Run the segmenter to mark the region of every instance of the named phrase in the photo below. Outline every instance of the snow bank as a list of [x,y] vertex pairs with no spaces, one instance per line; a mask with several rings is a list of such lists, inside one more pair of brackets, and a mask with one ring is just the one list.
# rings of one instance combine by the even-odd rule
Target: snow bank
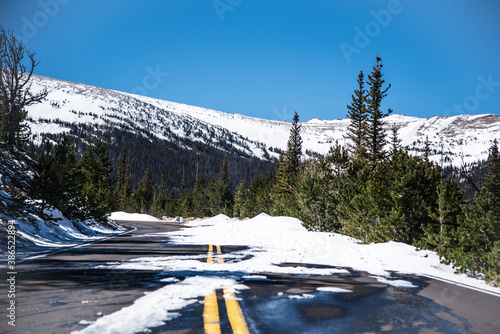
[[120,211],[118,212],[113,212],[109,217],[110,220],[115,221],[125,221],[156,222],[162,222],[162,220],[158,219],[155,217],[145,214],[133,213],[128,213]]
[[[414,247],[403,243],[391,242],[375,244],[362,244],[358,240],[336,233],[314,232],[307,231],[298,219],[286,217],[270,217],[264,213],[252,219],[242,220],[229,218],[222,215],[191,224],[197,228],[186,229],[181,232],[172,232],[168,233],[175,241],[181,243],[231,245],[246,245],[259,249],[252,252],[253,258],[242,262],[232,264],[236,268],[254,273],[261,269],[270,270],[279,268],[273,264],[288,263],[321,264],[341,268],[351,268],[355,270],[365,271],[377,277],[381,281],[387,283],[392,272],[430,276],[444,279],[490,291],[500,293],[500,288],[491,287],[484,282],[465,275],[456,275],[451,265],[445,265],[441,263],[437,254],[431,251],[419,251]],[[318,269],[303,268],[306,272],[315,273],[321,273]],[[392,285],[405,286],[406,282],[398,282],[391,280]],[[329,271],[324,269],[325,275]]]
[[[71,221],[65,217],[58,209],[52,208],[44,209],[44,214],[51,219],[44,220],[33,213],[26,213],[26,217],[18,218],[13,218],[1,214],[2,218],[13,224],[16,230],[16,252],[20,254],[24,254],[24,258],[29,255],[34,255],[44,253],[50,250],[67,247],[72,247],[83,243],[92,242],[113,235],[124,232],[125,228],[111,222],[104,225],[93,221],[89,224],[85,222],[77,221]],[[7,252],[0,257],[6,258]],[[6,233],[2,228],[1,233]]]

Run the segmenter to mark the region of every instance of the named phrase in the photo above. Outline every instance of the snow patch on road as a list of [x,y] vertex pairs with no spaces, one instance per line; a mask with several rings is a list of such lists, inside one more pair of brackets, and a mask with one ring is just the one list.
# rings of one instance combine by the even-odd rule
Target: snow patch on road
[[133,304],[107,316],[101,318],[83,330],[72,333],[93,334],[109,334],[113,333],[130,334],[144,331],[148,328],[160,326],[166,322],[180,315],[177,311],[191,304],[198,302],[198,298],[212,294],[214,290],[234,286],[235,280],[210,277],[193,276],[195,277],[190,277],[179,283],[168,285],[158,290],[151,292],[136,300]]

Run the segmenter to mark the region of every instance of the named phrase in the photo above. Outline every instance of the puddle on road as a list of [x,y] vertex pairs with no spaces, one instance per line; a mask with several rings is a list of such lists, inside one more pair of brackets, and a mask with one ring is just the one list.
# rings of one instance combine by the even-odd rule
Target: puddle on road
[[[389,286],[365,285],[352,282],[351,287],[353,292],[326,292],[316,290],[319,282],[314,281],[312,286],[308,285],[303,282],[297,286],[290,286],[279,284],[256,284],[252,282],[244,283],[252,289],[243,291],[240,295],[242,308],[249,325],[255,332],[268,333],[340,333],[391,332],[420,333],[424,331],[446,333],[468,333],[468,324],[465,320],[455,315],[448,309],[426,298],[417,295],[418,291],[426,285],[418,277],[406,278],[393,278],[410,282],[415,288]],[[340,288],[345,288],[347,284],[342,284]]]

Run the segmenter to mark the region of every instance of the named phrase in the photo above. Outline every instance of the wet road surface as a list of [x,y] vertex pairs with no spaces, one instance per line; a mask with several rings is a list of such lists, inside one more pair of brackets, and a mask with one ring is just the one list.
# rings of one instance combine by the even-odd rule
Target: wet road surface
[[[395,287],[381,283],[367,273],[357,272],[344,268],[348,272],[329,276],[295,275],[262,273],[262,279],[240,277],[239,282],[250,288],[237,292],[238,302],[250,333],[358,333],[375,332],[422,333],[500,333],[500,297],[490,295],[443,282],[421,277],[402,277],[394,274],[394,280],[406,280],[415,287],[409,288]],[[168,272],[156,270],[121,270],[95,267],[100,265],[143,257],[161,257],[179,255],[206,255],[210,245],[177,245],[170,242],[167,237],[151,234],[178,230],[180,226],[174,224],[134,222],[129,224],[138,229],[129,233],[86,246],[67,250],[18,264],[16,288],[16,328],[10,327],[4,319],[0,324],[0,333],[70,333],[84,328],[102,316],[113,313],[129,305],[149,291],[154,291],[170,283],[160,280],[171,277],[181,280],[191,275],[199,275],[204,273]],[[149,329],[153,333],[205,333],[203,317],[205,302],[201,296],[197,302],[179,311],[180,316],[169,321],[165,325]],[[224,302],[224,292],[219,290],[214,293],[217,302],[222,333],[233,333]],[[222,246],[220,251],[225,254],[240,251],[245,247]],[[317,290],[324,287],[341,288],[352,292],[344,293]],[[281,266],[302,266],[316,268],[326,266],[288,263]],[[7,290],[4,274],[0,286],[2,292]]]

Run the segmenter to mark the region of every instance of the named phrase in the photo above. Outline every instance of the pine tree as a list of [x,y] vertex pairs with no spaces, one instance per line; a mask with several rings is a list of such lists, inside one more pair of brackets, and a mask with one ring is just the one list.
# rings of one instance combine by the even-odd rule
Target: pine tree
[[130,171],[130,157],[127,158],[127,149],[123,148],[120,153],[118,164],[117,181],[117,188],[115,192],[115,196],[117,203],[117,210],[128,211],[131,205],[130,200],[132,193],[132,189]]
[[396,154],[401,151],[401,142],[402,142],[398,135],[398,128],[397,126],[393,126],[391,129],[392,133],[391,140],[392,149],[391,152],[391,156],[393,156]]
[[347,116],[350,120],[347,136],[351,141],[349,148],[349,150],[354,159],[365,160],[366,158],[367,112],[365,102],[366,104],[366,99],[364,87],[364,75],[361,70],[357,80],[359,89],[354,91],[354,95],[351,96],[352,100],[351,105],[347,105],[348,112]]
[[301,165],[302,147],[302,143],[303,143],[301,135],[301,125],[297,122],[299,122],[299,117],[296,111],[293,118],[292,126],[290,132],[290,136],[287,145],[287,150],[286,152],[288,169],[290,174],[295,176],[299,173]]
[[454,233],[458,227],[463,205],[465,204],[463,200],[463,193],[452,179],[448,179],[441,182],[437,188],[437,205],[429,209],[429,215],[432,220],[424,229],[426,236],[423,238],[421,248],[429,248],[438,252],[440,257],[449,258],[448,253],[451,249],[456,247],[456,243]]
[[205,178],[203,174],[201,174],[198,179],[195,187],[192,192],[192,200],[193,198],[192,207],[192,216],[203,218],[212,214],[210,206],[210,197]]
[[264,176],[257,175],[254,179],[250,187],[248,196],[247,197],[247,202],[245,206],[249,213],[249,217],[257,215],[261,213],[274,214],[274,206],[273,197],[276,186],[276,178],[275,174],[269,173]]
[[154,201],[152,209],[152,215],[157,217],[160,218],[165,215],[165,209],[168,198],[167,199],[165,179],[167,179],[166,178],[164,169],[162,169],[160,177],[160,186],[158,190],[158,194],[155,201]]
[[80,188],[81,184],[80,175],[78,169],[78,160],[75,151],[75,146],[69,137],[64,136],[61,142],[53,146],[46,142],[43,153],[37,162],[37,172],[34,178],[31,190],[34,197],[42,200],[40,210],[40,216],[43,219],[48,219],[44,212],[49,205],[58,208],[67,218],[85,220],[89,215],[85,210],[85,206],[83,202]]
[[495,139],[492,146],[490,148],[489,156],[487,162],[487,174],[484,178],[484,182],[482,191],[485,191],[490,193],[492,197],[492,201],[491,208],[495,217],[500,221],[500,156],[497,139]]
[[153,204],[154,198],[154,187],[151,180],[151,175],[149,167],[145,173],[143,178],[139,184],[138,184],[137,188],[134,193],[134,197],[137,204],[139,208],[140,213],[150,213]]
[[367,110],[369,116],[367,130],[367,140],[368,142],[367,149],[370,162],[382,161],[386,156],[384,148],[387,143],[385,134],[383,118],[393,112],[390,108],[387,113],[383,113],[380,108],[381,108],[382,100],[387,96],[387,92],[391,86],[390,83],[384,90],[383,85],[386,81],[383,79],[381,58],[377,56],[375,65],[372,72],[368,77],[369,90],[366,98]]
[[102,140],[98,140],[93,143],[88,145],[85,153],[77,166],[78,171],[81,177],[80,182],[80,190],[84,201],[84,205],[92,217],[98,221],[104,222],[106,215],[110,213],[115,207],[115,202],[113,196],[114,193],[113,188],[115,181],[113,177],[113,173],[112,164],[108,154],[106,145]]
[[454,266],[458,268],[457,271],[464,273],[469,271],[473,274],[486,271],[490,265],[487,262],[488,254],[491,252],[495,242],[500,241],[500,223],[494,215],[492,210],[490,210],[493,199],[492,194],[486,191],[482,192],[476,196],[473,206],[463,206],[464,216],[455,232],[457,247],[447,251],[448,259],[454,261]]
[[298,178],[301,166],[302,146],[301,127],[298,115],[296,111],[295,113],[290,131],[290,136],[287,145],[287,151],[281,155],[277,165],[277,170],[276,185],[273,198],[274,204],[274,209],[273,214],[280,215],[287,215],[294,216],[297,211],[297,206],[294,189]]
[[33,197],[41,200],[39,216],[45,220],[45,210],[49,204],[55,205],[57,193],[60,190],[59,185],[54,173],[54,169],[55,161],[52,150],[52,146],[49,142],[45,142],[44,149],[40,157],[36,163],[36,168],[37,172],[34,176],[33,183],[31,189]]
[[500,241],[496,241],[490,253],[486,257],[487,267],[485,271],[485,279],[487,283],[490,283],[495,286],[500,286]]
[[247,199],[247,193],[248,191],[243,180],[238,185],[234,200],[233,215],[235,217],[242,219],[246,217],[245,203]]
[[68,136],[64,136],[61,142],[54,147],[54,166],[53,175],[57,178],[56,187],[58,187],[56,200],[54,204],[66,217],[72,219],[84,217],[80,209],[81,203],[79,185],[80,176],[77,169],[78,160],[75,146],[72,141]]
[[227,158],[225,156],[220,171],[220,176],[219,181],[217,185],[217,191],[218,213],[222,213],[229,216],[232,215],[234,197],[229,185],[228,172]]

